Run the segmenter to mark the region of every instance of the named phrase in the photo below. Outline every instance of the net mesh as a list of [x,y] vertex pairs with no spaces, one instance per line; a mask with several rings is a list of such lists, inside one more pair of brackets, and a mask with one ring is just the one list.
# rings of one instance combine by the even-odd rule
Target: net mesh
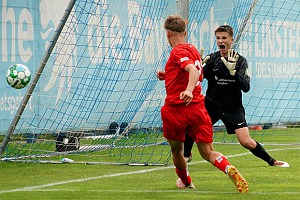
[[[164,84],[155,77],[156,69],[163,69],[170,51],[163,26],[166,17],[178,11],[176,2],[169,0],[135,1],[112,0],[112,2],[84,0],[76,2],[44,69],[24,112],[15,128],[14,132],[3,156],[5,159],[46,160],[60,159],[66,154],[81,162],[98,162],[139,164],[167,164],[170,160],[169,147],[162,134],[161,127],[160,109],[163,104],[165,96]],[[264,130],[251,132],[254,136],[258,136],[261,142],[266,135],[270,135],[279,130],[280,135],[288,130],[281,127],[299,128],[299,43],[299,19],[299,1],[260,1],[246,0],[232,1],[190,0],[189,4],[188,21],[188,41],[199,48],[204,48],[204,55],[217,50],[214,35],[214,29],[223,24],[230,24],[235,30],[235,47],[248,61],[251,78],[251,91],[244,95],[247,122],[250,126],[259,125],[263,126]],[[228,139],[220,121],[213,127],[216,132],[215,141],[224,142]],[[53,30],[59,23],[58,18],[53,23]],[[203,91],[205,92],[207,82],[203,81]],[[50,37],[49,32],[45,32],[45,38]]]

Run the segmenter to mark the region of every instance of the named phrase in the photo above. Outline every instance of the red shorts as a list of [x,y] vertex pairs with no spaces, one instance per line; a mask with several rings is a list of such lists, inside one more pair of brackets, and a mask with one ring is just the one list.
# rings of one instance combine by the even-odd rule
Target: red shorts
[[168,140],[185,142],[185,134],[189,134],[192,139],[196,142],[213,143],[213,136],[212,125],[211,120],[206,110],[204,105],[204,101],[200,103],[192,103],[187,106],[185,104],[175,105],[165,104],[161,109],[161,115],[163,123],[163,127],[164,137]]

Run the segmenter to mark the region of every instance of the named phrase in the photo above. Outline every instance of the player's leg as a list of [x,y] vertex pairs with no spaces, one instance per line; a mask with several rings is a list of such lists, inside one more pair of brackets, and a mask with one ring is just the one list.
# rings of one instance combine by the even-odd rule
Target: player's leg
[[240,144],[245,148],[249,150],[256,156],[260,158],[269,164],[274,163],[275,159],[272,158],[264,149],[261,145],[250,137],[248,126],[245,119],[244,110],[240,109],[242,110],[237,110],[233,112],[226,112],[226,113],[222,118],[223,123],[225,124],[228,134],[236,134],[236,136]]
[[195,188],[193,184],[192,183],[191,177],[189,175],[187,165],[185,161],[182,153],[183,147],[183,143],[179,141],[174,141],[168,140],[169,144],[171,148],[172,157],[173,163],[175,167],[175,170],[179,178],[176,183],[176,185],[180,188],[187,188],[185,187],[191,188]]
[[197,145],[200,154],[202,158],[206,160],[216,167],[229,176],[230,179],[234,184],[241,194],[242,193],[246,193],[248,190],[248,184],[247,182],[234,166],[228,161],[228,159],[219,152],[214,151],[213,148],[212,143],[206,143],[198,142]]
[[207,109],[197,109],[199,110],[198,115],[198,123],[202,125],[197,128],[190,130],[192,134],[190,135],[197,144],[198,149],[200,154],[202,158],[206,160],[226,174],[228,174],[229,178],[233,181],[234,185],[236,186],[240,193],[244,193],[248,191],[248,185],[246,181],[233,165],[232,166],[226,157],[222,155],[222,153],[214,151],[212,141],[213,143],[213,134],[211,120],[206,120],[210,118],[206,110]]
[[194,140],[188,135],[190,134],[186,134],[185,137],[184,145],[184,149],[183,154],[186,162],[190,162],[192,159],[192,149],[194,142]]
[[263,160],[269,164],[269,165],[273,165],[273,164],[275,161],[275,159],[270,156],[261,145],[250,137],[249,131],[248,127],[244,127],[235,130],[235,133],[240,144],[245,148],[249,150],[257,157]]
[[[207,100],[205,100],[205,108],[207,112],[210,119],[211,119],[212,125],[216,123],[220,118],[220,113],[216,106],[214,104]],[[186,135],[184,145],[184,155],[186,162],[190,162],[192,159],[192,149],[194,142],[194,141],[187,133]]]
[[168,140],[168,142],[171,148],[172,159],[175,166],[178,170],[180,170],[185,169],[187,166],[186,162],[184,162],[184,158],[182,154],[183,145],[182,142],[178,141],[174,141]]
[[268,154],[266,150],[262,147],[260,143],[252,139],[249,133],[249,131],[248,127],[245,127],[237,129],[236,128],[235,132],[240,144],[252,152],[252,154],[268,163],[271,166],[285,167],[289,167],[289,164],[286,162],[282,161],[278,161]]
[[163,133],[165,138],[167,139],[171,149],[172,157],[173,162],[175,166],[175,170],[179,178],[179,181],[177,181],[176,185],[181,188],[189,187],[190,188],[194,188],[194,187],[191,181],[191,177],[189,176],[187,166],[183,156],[183,144],[185,136],[186,121],[184,117],[185,109],[186,105],[180,106],[176,106],[176,107],[168,105],[164,105],[161,110],[161,114],[163,123]]
[[268,163],[270,166],[289,167],[289,164],[285,162],[281,161],[277,161],[267,153],[265,149],[262,147],[260,143],[251,138],[248,127],[245,117],[245,113],[243,109],[242,109],[231,112],[225,112],[225,115],[222,116],[222,120],[226,127],[228,134],[236,134],[238,140],[241,145],[252,152],[252,154]]

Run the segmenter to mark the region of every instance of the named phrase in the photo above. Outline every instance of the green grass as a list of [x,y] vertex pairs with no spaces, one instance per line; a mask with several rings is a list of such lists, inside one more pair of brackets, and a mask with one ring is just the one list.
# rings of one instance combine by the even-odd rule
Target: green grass
[[[286,134],[275,134],[270,131],[269,135],[264,137],[264,146],[271,155],[276,159],[288,161],[291,166],[290,168],[284,168],[270,167],[263,161],[255,157],[247,150],[240,146],[232,136],[226,136],[223,144],[218,143],[214,145],[215,150],[221,152],[228,157],[231,163],[235,165],[247,180],[249,184],[249,192],[246,194],[239,194],[237,190],[230,181],[227,176],[214,167],[209,163],[203,161],[200,157],[195,147],[193,150],[193,160],[189,165],[189,170],[193,180],[196,189],[176,189],[175,182],[177,178],[173,165],[167,165],[162,167],[154,166],[102,165],[66,164],[40,164],[8,162],[0,162],[0,183],[1,187],[0,194],[0,199],[71,199],[260,199],[299,199],[300,191],[300,166],[299,162],[300,144],[300,133],[297,129],[291,131],[285,130]],[[258,133],[252,132],[252,137],[256,134],[260,137]],[[76,159],[76,155],[72,158]]]

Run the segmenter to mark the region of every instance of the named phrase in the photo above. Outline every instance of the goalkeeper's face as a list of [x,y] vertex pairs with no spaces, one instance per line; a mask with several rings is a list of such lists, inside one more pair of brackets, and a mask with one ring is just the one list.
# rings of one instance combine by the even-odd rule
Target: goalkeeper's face
[[216,35],[215,33],[218,49],[219,49],[221,54],[223,57],[227,57],[228,53],[229,48],[230,49],[233,42],[233,38],[230,36],[228,32],[216,32]]

